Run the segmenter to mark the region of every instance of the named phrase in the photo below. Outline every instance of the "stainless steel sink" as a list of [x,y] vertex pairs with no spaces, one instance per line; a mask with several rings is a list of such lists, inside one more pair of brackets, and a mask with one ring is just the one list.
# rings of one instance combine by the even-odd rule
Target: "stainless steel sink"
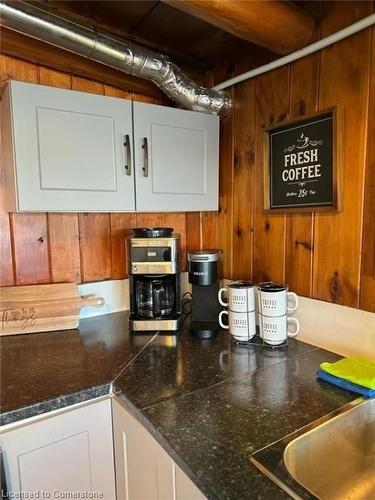
[[251,458],[254,464],[288,493],[292,498],[301,499],[301,498],[331,500],[335,499],[366,500],[375,499],[375,399],[366,400],[359,398],[353,402],[272,444],[254,453]]

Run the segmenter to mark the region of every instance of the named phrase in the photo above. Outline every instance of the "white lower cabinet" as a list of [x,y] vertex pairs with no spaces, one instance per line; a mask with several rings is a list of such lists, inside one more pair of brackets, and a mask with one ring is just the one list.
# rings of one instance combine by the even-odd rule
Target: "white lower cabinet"
[[181,469],[175,464],[173,464],[174,468],[175,500],[201,500],[206,498],[201,492]]
[[7,425],[0,429],[0,446],[9,498],[95,498],[105,500],[204,500],[204,496],[144,427],[140,424],[116,398],[102,400],[49,414],[32,418],[24,422]]
[[122,500],[202,500],[206,498],[180,468],[175,464],[171,458],[144,427],[131,415],[119,401],[113,398],[113,416],[117,499]]
[[[23,425],[6,425],[0,434],[0,445],[2,452],[8,491],[16,493],[11,498],[77,498],[66,496],[70,492],[82,494],[80,498],[101,498],[105,500],[112,500],[116,499],[115,486],[111,412],[111,403],[110,398],[50,416],[38,417]],[[35,492],[38,496],[31,496]],[[97,496],[86,496],[93,494]]]

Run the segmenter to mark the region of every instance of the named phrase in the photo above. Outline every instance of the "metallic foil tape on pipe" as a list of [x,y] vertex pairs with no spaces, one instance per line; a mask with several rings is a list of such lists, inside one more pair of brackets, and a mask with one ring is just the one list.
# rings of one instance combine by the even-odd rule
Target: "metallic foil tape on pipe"
[[94,29],[84,27],[66,19],[45,11],[36,6],[22,2],[13,3],[9,2],[0,2],[0,8],[1,24],[10,29],[72,52],[135,76],[153,81],[169,98],[186,109],[214,114],[224,114],[231,106],[231,99],[226,92],[200,86],[183,73],[167,56],[147,49],[137,44]]

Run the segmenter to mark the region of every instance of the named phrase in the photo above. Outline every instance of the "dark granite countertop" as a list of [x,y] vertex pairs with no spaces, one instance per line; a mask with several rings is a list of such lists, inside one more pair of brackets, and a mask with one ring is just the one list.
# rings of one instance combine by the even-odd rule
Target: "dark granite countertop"
[[110,393],[111,382],[114,393],[156,438],[209,499],[288,498],[286,494],[259,472],[250,462],[250,455],[255,451],[354,399],[354,395],[316,380],[315,375],[321,361],[334,361],[340,356],[293,339],[285,350],[276,350],[255,346],[248,348],[236,346],[230,340],[227,332],[222,332],[214,339],[202,341],[191,337],[187,329],[178,335],[144,334],[128,335],[127,313],[118,313],[81,321],[80,330],[1,338],[2,393],[3,424]]
[[4,425],[14,421],[40,414],[101,396],[109,393],[112,381],[151,340],[156,333],[139,335],[136,339],[129,335],[128,324],[128,313],[121,312],[85,319],[80,322],[79,330],[69,330],[0,337],[1,371],[0,397],[1,409],[0,425]]

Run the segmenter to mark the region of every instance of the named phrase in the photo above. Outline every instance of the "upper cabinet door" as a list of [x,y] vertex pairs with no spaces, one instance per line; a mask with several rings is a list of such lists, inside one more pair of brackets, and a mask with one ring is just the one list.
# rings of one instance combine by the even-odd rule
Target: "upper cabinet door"
[[219,120],[217,116],[142,103],[134,102],[134,143],[136,194],[136,205],[137,211],[202,211],[218,209],[219,145]]
[[8,87],[3,108],[4,113],[3,117],[12,128],[8,131],[3,127],[6,169],[8,178],[12,178],[16,194],[15,209],[21,211],[130,211],[135,209],[133,166],[131,160],[131,150],[133,146],[131,101],[115,98],[12,81]]

